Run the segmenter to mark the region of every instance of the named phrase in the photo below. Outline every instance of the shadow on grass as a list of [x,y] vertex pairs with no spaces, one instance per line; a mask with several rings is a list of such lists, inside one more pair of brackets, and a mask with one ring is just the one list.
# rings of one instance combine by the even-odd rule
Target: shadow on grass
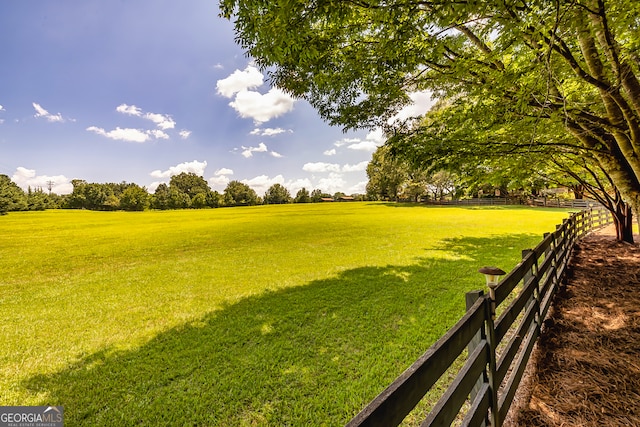
[[437,249],[460,258],[456,260],[423,257],[411,266],[362,267],[345,271],[336,277],[312,282],[304,286],[274,291],[251,297],[208,314],[199,320],[164,332],[139,348],[126,351],[102,350],[55,374],[30,378],[23,385],[32,391],[44,392],[48,397],[46,404],[64,405],[66,425],[149,425],[212,425],[229,426],[252,425],[296,426],[319,425],[343,425],[405,369],[464,313],[464,292],[479,287],[483,280],[475,272],[496,245],[506,247],[530,238],[530,234],[491,238],[463,238],[450,240]]

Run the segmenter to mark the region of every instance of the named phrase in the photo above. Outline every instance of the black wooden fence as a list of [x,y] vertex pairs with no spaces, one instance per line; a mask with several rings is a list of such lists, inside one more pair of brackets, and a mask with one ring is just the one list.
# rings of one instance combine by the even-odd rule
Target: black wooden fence
[[467,294],[467,312],[457,323],[389,386],[348,423],[347,427],[366,426],[398,426],[458,358],[468,350],[466,360],[455,378],[424,420],[421,426],[448,426],[454,423],[469,426],[501,426],[510,407],[556,290],[564,278],[572,249],[576,241],[591,231],[611,223],[613,219],[607,210],[597,209],[578,212],[567,219],[552,233],[548,233],[536,248],[524,251],[522,261],[500,281],[494,292],[494,299],[480,291]]
[[601,206],[598,202],[588,199],[570,199],[548,198],[534,198],[530,199],[490,197],[490,198],[461,199],[459,200],[430,200],[422,202],[429,205],[462,206],[495,206],[518,205],[522,205],[559,208],[584,209],[596,208]]

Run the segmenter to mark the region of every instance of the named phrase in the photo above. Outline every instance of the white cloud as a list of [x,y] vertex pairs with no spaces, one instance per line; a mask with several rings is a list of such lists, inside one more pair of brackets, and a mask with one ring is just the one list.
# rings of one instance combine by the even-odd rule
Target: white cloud
[[436,101],[431,96],[431,92],[427,91],[409,93],[409,96],[413,102],[401,109],[394,117],[390,119],[390,123],[400,120],[401,121],[422,116],[429,111]]
[[129,142],[144,143],[150,139],[150,133],[137,129],[127,128],[123,129],[118,127],[115,129],[110,131],[106,131],[102,128],[94,126],[89,126],[86,130],[111,139],[116,140],[120,140]]
[[248,180],[242,180],[241,182],[247,185],[256,191],[257,194],[260,195],[264,194],[268,189],[270,187],[275,184],[279,184],[284,185],[285,181],[283,175],[278,175],[272,178],[271,178],[266,175],[261,175]]
[[155,170],[150,173],[151,176],[157,178],[169,178],[172,176],[177,175],[184,172],[187,173],[193,173],[199,176],[203,176],[207,165],[207,161],[200,162],[195,160],[191,162],[186,162],[170,167],[167,171]]
[[39,104],[34,102],[35,103],[31,103],[36,111],[36,114],[33,116],[36,118],[44,117],[47,121],[52,122],[64,122],[64,120],[60,113],[56,114],[55,115],[50,113],[40,105]]
[[314,163],[307,163],[303,165],[303,170],[309,172],[315,173],[324,172],[340,172],[340,165],[336,164],[321,162],[316,162]]
[[369,181],[362,181],[352,186],[347,190],[347,194],[366,194],[366,186],[368,182]]
[[270,154],[272,157],[278,158],[282,158],[283,156],[283,155],[277,152],[273,151],[271,151]]
[[130,142],[143,143],[148,141],[152,138],[159,139],[169,139],[170,137],[167,133],[162,130],[156,129],[146,130],[130,128],[124,128],[116,127],[116,129],[107,132],[105,129],[95,126],[89,126],[86,130],[114,140],[120,140]]
[[220,176],[215,176],[208,179],[209,183],[212,189],[218,191],[223,191],[226,187],[230,180],[226,175],[218,175]]
[[386,138],[382,129],[381,128],[377,128],[367,134],[366,136],[366,140],[369,140],[374,142],[379,146],[383,145],[386,141]]
[[[367,134],[364,139],[360,138],[344,138],[333,143],[334,147],[342,147],[346,145],[351,150],[372,152],[385,143],[386,138],[382,129],[381,128],[377,128]],[[325,155],[335,155],[336,152],[335,148],[324,152]]]
[[237,111],[242,118],[251,118],[257,123],[263,123],[280,116],[292,110],[296,100],[278,88],[272,88],[265,95],[258,92],[245,90],[237,93],[234,101],[228,104]]
[[1,105],[0,106],[0,111],[6,111],[4,107]]
[[252,157],[254,152],[267,152],[268,150],[267,146],[265,144],[261,142],[258,147],[246,147],[242,146],[243,152],[242,150],[242,155],[246,158]]
[[342,167],[342,171],[345,172],[357,172],[366,170],[368,163],[368,161],[363,161],[359,163],[354,165],[347,164]]
[[363,141],[357,142],[359,143],[349,145],[348,148],[354,150],[361,151],[365,151],[372,152],[376,150],[378,146],[375,141],[365,140]]
[[169,139],[169,135],[164,132],[161,130],[151,130],[146,132],[150,135],[158,139]]
[[140,108],[133,105],[122,104],[115,108],[117,112],[129,115],[136,116],[142,116],[142,111]]
[[233,175],[234,171],[228,168],[222,168],[214,171],[214,177],[209,178],[209,182],[212,189],[223,192],[230,180],[229,176]]
[[263,75],[258,69],[252,66],[248,66],[244,71],[236,70],[228,77],[217,81],[216,86],[218,94],[223,96],[229,98],[240,92],[253,88],[257,88],[263,84]]
[[143,118],[151,121],[156,124],[157,127],[163,130],[172,129],[174,128],[176,123],[169,115],[156,113],[144,112],[138,107],[134,105],[122,104],[116,107],[116,111],[125,114],[129,115]]
[[234,171],[230,169],[226,168],[222,168],[217,170],[213,174],[217,176],[222,175],[233,175],[234,173]]
[[236,70],[229,76],[224,79],[218,80],[216,86],[218,94],[228,98],[234,98],[234,100],[228,104],[237,111],[242,118],[252,118],[257,124],[266,122],[274,118],[291,111],[296,100],[278,88],[271,88],[268,92],[264,94],[251,90],[262,86],[264,81],[264,77],[260,71],[255,67],[250,65],[244,71]]
[[184,130],[184,129],[180,131],[179,134],[182,139],[188,139],[192,132],[188,130]]
[[155,123],[160,129],[165,130],[174,128],[176,123],[170,116],[164,114],[154,113],[146,113],[143,117]]
[[273,136],[284,133],[288,132],[290,133],[294,132],[291,130],[287,130],[280,128],[269,128],[263,129],[259,128],[255,128],[254,130],[250,132],[250,135],[265,136]]
[[285,186],[290,192],[292,197],[295,197],[296,193],[301,189],[304,188],[308,191],[311,192],[314,187],[310,180],[305,178],[306,179],[299,179],[292,181],[288,181]]
[[334,146],[339,147],[349,144],[356,143],[362,140],[359,138],[342,138],[344,139],[335,142],[334,145]]
[[30,187],[33,189],[41,189],[46,192],[49,192],[49,187],[51,184],[51,192],[58,194],[70,194],[73,190],[73,186],[68,178],[63,175],[47,176],[49,175],[37,175],[35,170],[22,167],[18,167],[11,180],[26,191]]
[[142,131],[138,129],[132,129],[128,128],[124,129],[119,128],[119,127],[114,130],[107,132],[103,128],[99,128],[95,126],[89,126],[86,130],[106,137],[111,139],[118,140],[122,140],[130,142],[145,142],[149,139],[149,135]]
[[336,172],[355,172],[362,171],[366,170],[366,166],[368,165],[368,161],[363,161],[354,165],[347,164],[341,167],[337,164],[333,163],[318,162],[314,163],[307,163],[302,166],[304,171],[315,173],[330,172],[338,173]]
[[337,173],[330,173],[329,177],[320,179],[318,185],[318,186],[322,191],[330,193],[334,193],[343,190],[346,184],[341,174]]
[[362,151],[372,152],[376,150],[379,146],[383,145],[386,140],[382,128],[378,128],[366,134],[365,140],[357,139],[352,139],[348,140],[348,148],[353,150]]

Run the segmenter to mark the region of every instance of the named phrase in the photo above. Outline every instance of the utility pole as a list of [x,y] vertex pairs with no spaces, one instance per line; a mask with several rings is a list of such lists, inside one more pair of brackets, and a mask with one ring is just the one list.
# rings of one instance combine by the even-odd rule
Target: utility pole
[[51,195],[52,189],[55,184],[55,182],[50,180],[46,182],[48,190],[49,191],[49,195]]

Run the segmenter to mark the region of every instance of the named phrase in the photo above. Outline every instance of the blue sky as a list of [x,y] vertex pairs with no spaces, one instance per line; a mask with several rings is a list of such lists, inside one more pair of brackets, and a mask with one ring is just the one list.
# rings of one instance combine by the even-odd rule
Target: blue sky
[[[62,195],[71,191],[71,179],[83,179],[89,182],[134,182],[153,191],[160,182],[167,182],[174,173],[193,172],[203,176],[214,190],[223,191],[230,179],[245,182],[262,195],[271,184],[280,183],[294,193],[302,187],[330,192],[363,193],[367,178],[365,168],[375,148],[383,143],[381,132],[365,131],[346,133],[323,122],[307,102],[295,100],[270,85],[235,42],[232,23],[218,17],[217,0],[62,0],[3,1],[0,5],[0,133],[0,174],[8,175],[23,188],[46,187],[49,180],[55,183],[53,191]],[[416,94],[414,108],[424,111],[429,102],[427,95]]]

